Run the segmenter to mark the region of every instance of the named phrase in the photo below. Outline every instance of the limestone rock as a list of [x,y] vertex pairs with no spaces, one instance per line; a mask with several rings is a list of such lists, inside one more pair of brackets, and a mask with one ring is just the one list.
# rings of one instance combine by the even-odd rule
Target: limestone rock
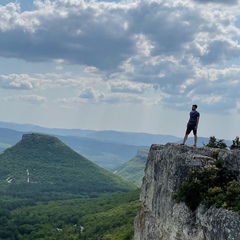
[[135,229],[134,240],[240,240],[240,215],[236,213],[223,209],[217,209],[213,207],[207,208],[201,205],[193,212],[183,203],[176,203],[174,196],[180,185],[186,178],[190,171],[203,168],[207,164],[214,161],[214,156],[217,154],[224,161],[224,166],[231,170],[235,170],[240,172],[240,150],[228,150],[214,149],[203,147],[196,147],[169,143],[165,145],[152,145],[149,152],[144,175],[140,198],[142,202],[142,206],[134,221]]

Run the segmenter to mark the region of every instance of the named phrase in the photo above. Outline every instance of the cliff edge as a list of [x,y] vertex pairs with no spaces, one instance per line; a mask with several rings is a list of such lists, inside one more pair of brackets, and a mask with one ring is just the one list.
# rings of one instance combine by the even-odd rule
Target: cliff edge
[[[135,219],[134,225],[135,229],[134,240],[231,240],[240,240],[240,215],[231,211],[225,209],[212,207],[208,208],[201,205],[194,211],[189,210],[185,203],[177,203],[174,198],[174,194],[178,191],[180,185],[187,177],[191,171],[203,168],[206,165],[214,161],[214,154],[216,154],[216,149],[201,147],[184,146],[173,143],[169,143],[165,145],[152,145],[149,152],[148,159],[146,164],[145,173],[141,190],[140,200],[142,201],[142,206]],[[218,155],[222,160],[224,165],[227,169],[237,171],[238,173],[238,180],[240,180],[240,150],[225,150],[217,149]]]

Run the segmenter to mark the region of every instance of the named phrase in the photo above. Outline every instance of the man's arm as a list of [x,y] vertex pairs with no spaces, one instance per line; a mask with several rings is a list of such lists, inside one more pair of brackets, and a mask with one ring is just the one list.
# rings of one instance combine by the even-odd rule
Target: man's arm
[[198,128],[199,120],[200,116],[198,118],[197,116],[196,124],[196,128],[195,126],[196,130]]

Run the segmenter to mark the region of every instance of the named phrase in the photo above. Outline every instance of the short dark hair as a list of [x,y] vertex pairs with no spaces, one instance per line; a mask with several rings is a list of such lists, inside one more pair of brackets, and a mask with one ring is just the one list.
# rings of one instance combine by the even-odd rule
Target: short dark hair
[[195,104],[193,105],[191,106],[194,106],[195,108],[199,107]]

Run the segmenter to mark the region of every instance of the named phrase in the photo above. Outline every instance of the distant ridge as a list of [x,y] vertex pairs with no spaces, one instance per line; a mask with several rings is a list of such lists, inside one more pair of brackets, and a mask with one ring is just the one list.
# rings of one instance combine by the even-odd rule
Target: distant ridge
[[133,184],[100,167],[74,151],[69,147],[57,138],[53,136],[42,134],[32,133],[23,135],[22,140],[12,147],[5,150],[0,156],[0,162],[1,166],[0,173],[0,191],[16,196],[42,197],[54,194],[60,196],[62,192],[70,194],[89,195],[110,192],[126,191],[137,188]]
[[111,131],[113,130],[99,131],[90,130],[72,129],[46,128],[30,124],[19,124],[11,122],[0,122],[0,128],[5,128],[17,131],[17,139],[12,135],[12,144],[6,143],[3,138],[0,142],[0,151],[1,151],[13,145],[19,141],[23,133],[32,133],[30,132],[49,134],[53,135],[60,139],[66,144],[82,155],[91,160],[100,166],[108,170],[111,170],[121,165],[130,159],[133,158],[139,148],[150,148],[152,143],[160,143],[175,142],[181,139],[176,137],[167,135],[155,134]]
[[17,142],[21,140],[22,136],[23,133],[12,129],[2,128],[0,128],[0,150],[1,152],[5,149],[12,146],[13,145]]
[[71,129],[49,128],[42,127],[30,124],[21,124],[5,122],[0,122],[0,128],[7,128],[22,132],[32,132],[45,133],[54,135],[69,136],[81,137],[98,140],[105,141],[115,142],[129,145],[140,146],[151,146],[151,144],[156,143],[161,144],[169,142],[175,142],[181,140],[181,138],[175,136],[159,134],[140,133],[136,132],[126,132],[110,130],[97,131],[93,130]]
[[70,129],[52,128],[47,128],[31,124],[20,124],[12,122],[1,122],[0,120],[0,128],[5,128],[14,130],[22,132],[33,132],[50,134],[54,135],[71,136],[85,137],[87,135],[93,132],[94,132],[94,130],[90,130],[74,129]]
[[113,170],[114,173],[122,177],[127,180],[132,182],[138,186],[139,187],[141,187],[142,183],[142,180],[144,175],[144,171],[148,155],[149,149],[139,149],[136,155],[132,159]]
[[107,130],[103,131],[96,131],[91,133],[86,136],[88,138],[99,139],[108,141],[124,143],[126,144],[138,146],[149,146],[149,147],[155,142],[159,143],[160,144],[170,142],[175,142],[180,140],[180,138],[173,136],[169,135],[157,134],[142,133],[128,132],[122,132],[110,130]]

